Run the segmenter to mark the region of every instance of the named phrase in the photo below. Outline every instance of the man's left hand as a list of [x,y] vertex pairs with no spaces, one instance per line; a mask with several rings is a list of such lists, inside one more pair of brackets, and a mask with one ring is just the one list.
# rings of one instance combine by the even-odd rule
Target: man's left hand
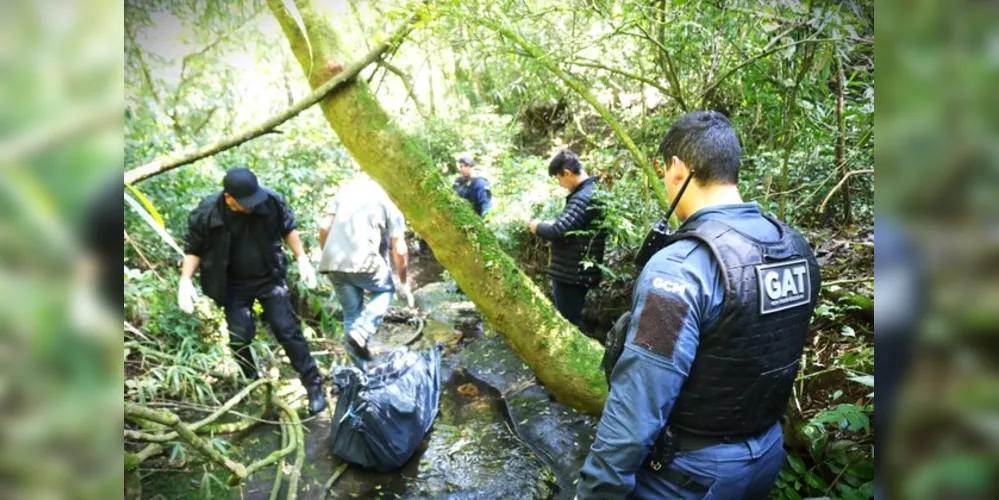
[[542,222],[538,219],[535,219],[531,221],[529,225],[529,229],[532,234],[536,234],[536,230],[537,226]]
[[309,289],[314,289],[318,287],[318,282],[316,273],[307,256],[304,254],[298,257],[299,275],[304,285]]

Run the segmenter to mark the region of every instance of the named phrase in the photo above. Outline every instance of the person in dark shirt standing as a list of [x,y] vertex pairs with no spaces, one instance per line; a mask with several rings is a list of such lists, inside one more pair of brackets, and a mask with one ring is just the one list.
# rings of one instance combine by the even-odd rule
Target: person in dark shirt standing
[[595,194],[595,180],[585,172],[577,155],[569,150],[563,150],[554,156],[549,165],[548,174],[555,177],[561,187],[569,191],[564,210],[558,218],[550,222],[532,221],[529,227],[531,232],[552,244],[551,260],[548,272],[552,280],[553,298],[557,309],[566,319],[578,327],[582,327],[582,314],[586,293],[600,282],[602,274],[599,266],[603,261],[607,231],[601,227],[603,220],[603,208]]
[[294,311],[286,281],[286,261],[282,241],[291,247],[297,258],[300,277],[309,289],[317,286],[316,275],[303,249],[294,216],[281,195],[259,185],[256,176],[246,168],[232,168],[225,174],[223,191],[205,198],[189,217],[184,259],[178,291],[178,306],[187,313],[193,313],[195,291],[192,279],[195,270],[200,270],[202,291],[224,309],[229,330],[230,346],[242,371],[248,379],[258,378],[258,371],[249,348],[256,333],[252,313],[253,304],[259,300],[263,308],[263,317],[284,349],[308,393],[310,414],[316,414],[328,406],[322,387],[322,378],[301,331]]
[[458,167],[460,175],[455,181],[453,187],[454,191],[461,197],[467,200],[472,204],[475,211],[480,217],[485,218],[492,207],[492,195],[489,183],[487,180],[477,175],[475,171],[476,162],[468,155],[462,155],[458,161]]

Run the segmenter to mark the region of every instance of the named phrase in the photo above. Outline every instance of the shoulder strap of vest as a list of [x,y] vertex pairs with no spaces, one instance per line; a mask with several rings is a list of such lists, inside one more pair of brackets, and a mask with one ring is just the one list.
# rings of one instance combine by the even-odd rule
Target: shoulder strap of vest
[[797,256],[802,257],[808,256],[811,252],[811,248],[808,242],[801,233],[794,228],[769,214],[763,213],[763,217],[775,225],[781,233],[781,238],[777,244],[769,245],[762,245],[765,257],[779,260]]
[[766,242],[758,241],[725,223],[714,219],[697,220],[680,228],[667,242],[667,245],[676,239],[693,238],[703,241],[710,246],[717,257],[716,247],[712,245],[713,241],[733,233],[750,242],[761,249],[765,259],[781,260],[798,256],[804,256],[810,252],[810,245],[801,233],[792,227],[765,212],[762,216],[776,226],[780,233],[780,238],[773,242]]
[[682,239],[693,239],[704,243],[709,249],[715,261],[719,265],[725,288],[725,303],[734,293],[728,274],[724,267],[724,261],[721,257],[720,252],[714,241],[734,229],[720,221],[709,219],[694,220],[691,224],[682,226],[677,232],[667,238],[664,247]]
[[725,261],[722,257],[716,242],[720,239],[737,235],[758,247],[761,251],[765,260],[783,260],[795,257],[806,257],[811,256],[811,249],[809,243],[797,230],[768,214],[762,214],[764,218],[774,224],[780,231],[781,237],[778,241],[770,243],[759,242],[721,221],[714,219],[699,219],[683,225],[678,231],[666,239],[664,247],[683,239],[694,239],[704,243],[710,250],[715,260],[721,268],[725,283],[726,297],[735,293],[725,268]]

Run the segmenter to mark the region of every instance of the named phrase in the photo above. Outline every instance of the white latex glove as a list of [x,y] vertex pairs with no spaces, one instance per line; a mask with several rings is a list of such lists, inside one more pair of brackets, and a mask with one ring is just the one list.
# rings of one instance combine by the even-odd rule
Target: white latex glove
[[406,302],[408,308],[413,308],[415,305],[415,300],[413,295],[409,288],[407,284],[402,284],[397,286],[396,290],[398,298]]
[[190,314],[194,312],[194,301],[197,293],[192,281],[190,278],[181,278],[178,287],[178,293],[177,298],[179,308],[185,313]]
[[309,260],[306,255],[298,256],[298,265],[300,277],[307,289],[314,289],[318,287],[318,282],[316,273]]

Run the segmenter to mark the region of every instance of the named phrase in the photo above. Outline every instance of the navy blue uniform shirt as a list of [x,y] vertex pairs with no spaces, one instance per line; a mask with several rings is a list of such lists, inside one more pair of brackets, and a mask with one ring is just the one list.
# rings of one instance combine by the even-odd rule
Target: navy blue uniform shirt
[[466,178],[460,175],[455,181],[453,187],[454,191],[461,197],[467,200],[472,204],[475,211],[479,216],[484,218],[492,208],[492,195],[489,183],[486,179],[479,177]]
[[[581,472],[577,493],[579,498],[639,496],[658,496],[663,492],[654,486],[640,491],[636,487],[636,474],[646,474],[640,467],[664,425],[689,373],[697,352],[700,332],[709,329],[719,318],[724,295],[722,271],[706,245],[692,239],[682,239],[657,252],[641,272],[633,293],[632,318],[623,352],[611,375],[610,390],[591,450]],[[762,241],[778,241],[780,234],[778,228],[762,216],[756,202],[707,207],[693,214],[684,224],[703,218],[720,220]],[[669,340],[649,345],[634,342],[639,328],[655,328],[657,332],[648,332],[639,338],[672,333]],[[645,309],[647,299],[654,294],[670,300],[657,302],[677,305],[677,311],[665,311],[654,308]],[[768,442],[778,438],[780,434],[766,433]]]

